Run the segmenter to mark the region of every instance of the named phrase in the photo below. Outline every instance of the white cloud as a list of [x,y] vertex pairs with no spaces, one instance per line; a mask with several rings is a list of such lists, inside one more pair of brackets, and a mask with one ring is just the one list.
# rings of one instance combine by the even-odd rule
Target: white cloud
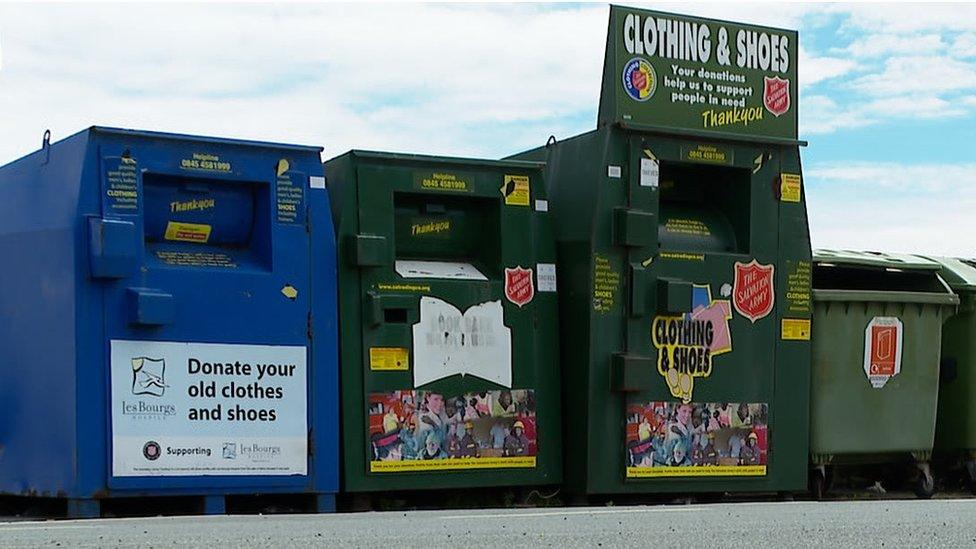
[[801,46],[798,55],[798,74],[801,88],[813,85],[832,78],[836,78],[850,73],[858,67],[858,63],[852,59],[837,57],[811,55],[805,48]]
[[915,92],[932,95],[945,92],[976,88],[976,65],[951,58],[934,56],[918,57],[895,57],[887,59],[883,72],[867,75],[859,78],[852,83],[853,88],[867,94],[877,96],[887,96],[904,94]]
[[906,164],[894,162],[846,162],[842,163],[824,163],[808,168],[805,172],[806,177],[822,185],[855,186],[874,189],[883,188],[905,191],[911,190],[919,193],[948,191],[965,192],[968,196],[976,197],[976,162],[951,164]]
[[958,57],[976,57],[976,33],[965,33],[957,36],[954,41],[950,51],[951,54]]
[[843,28],[854,33],[865,31],[900,34],[905,33],[916,33],[934,30],[943,31],[969,31],[976,30],[976,5],[968,3],[884,3],[832,4],[826,9],[849,16]]
[[920,35],[902,34],[885,34],[869,34],[853,42],[845,49],[848,54],[857,57],[875,57],[896,54],[913,56],[936,53],[945,48],[946,44],[940,34],[924,34]]
[[[580,132],[595,122],[608,11],[605,5],[555,8],[527,5],[482,6],[373,4],[287,5],[134,5],[126,7],[95,5],[0,6],[0,33],[4,42],[4,66],[0,74],[0,158],[8,160],[34,149],[42,131],[49,127],[60,137],[93,123],[326,145],[328,156],[352,148],[390,148],[449,154],[503,154],[543,139],[551,132]],[[519,128],[510,137],[486,137],[508,125]],[[585,116],[586,126],[566,125]]]
[[840,130],[857,128],[873,124],[878,121],[860,110],[842,107],[827,95],[803,95],[800,101],[799,121],[800,135],[805,136],[831,133]]
[[903,252],[976,257],[976,243],[972,238],[976,228],[976,163],[925,164],[879,163],[856,162],[852,163],[831,163],[807,167],[805,173],[812,240],[815,247]]
[[969,107],[976,106],[976,97],[969,97],[953,101],[942,99],[938,97],[905,95],[872,99],[860,103],[856,102],[840,105],[827,95],[802,96],[800,103],[800,135],[823,135],[846,129],[852,129],[905,119],[918,120],[967,116],[970,112]]

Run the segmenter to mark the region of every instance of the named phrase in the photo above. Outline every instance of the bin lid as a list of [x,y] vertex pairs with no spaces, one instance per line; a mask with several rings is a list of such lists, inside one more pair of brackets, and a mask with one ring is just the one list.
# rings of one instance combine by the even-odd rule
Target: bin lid
[[937,262],[941,265],[940,275],[953,290],[976,290],[976,261],[957,258],[930,256],[927,258]]
[[924,257],[915,255],[864,251],[817,249],[813,251],[813,262],[821,264],[856,265],[868,267],[923,271],[938,271],[943,267],[937,262]]

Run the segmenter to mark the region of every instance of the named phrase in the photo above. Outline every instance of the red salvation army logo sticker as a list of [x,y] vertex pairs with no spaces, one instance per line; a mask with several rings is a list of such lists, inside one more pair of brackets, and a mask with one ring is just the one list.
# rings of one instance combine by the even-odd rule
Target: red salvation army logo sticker
[[518,266],[515,268],[505,268],[505,295],[508,300],[520,307],[530,302],[533,298],[535,292],[532,273],[532,269],[526,269]]
[[782,79],[778,77],[764,77],[764,91],[763,100],[765,108],[772,114],[777,117],[787,112],[790,108],[790,92],[789,88],[790,84],[789,80]]
[[772,310],[774,302],[774,290],[773,285],[774,265],[762,265],[754,259],[749,263],[734,262],[733,303],[736,310],[743,316],[754,322],[768,315]]

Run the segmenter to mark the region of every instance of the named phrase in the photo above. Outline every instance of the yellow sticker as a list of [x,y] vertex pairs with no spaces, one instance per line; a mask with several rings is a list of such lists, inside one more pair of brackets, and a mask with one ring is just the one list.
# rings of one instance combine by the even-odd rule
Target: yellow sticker
[[369,351],[370,365],[370,369],[376,371],[405,371],[409,369],[409,354],[408,349],[397,347],[371,347]]
[[187,223],[170,221],[167,226],[164,237],[167,240],[200,243],[206,243],[209,239],[212,227],[206,224]]
[[276,170],[276,176],[280,177],[290,170],[290,165],[287,159],[281,158],[278,163]]
[[521,468],[534,468],[536,464],[536,456],[494,457],[484,456],[480,457],[451,458],[443,459],[398,461],[370,461],[370,472],[377,473],[388,472],[428,471],[470,469]]
[[500,190],[504,197],[506,205],[525,206],[529,206],[530,200],[530,193],[529,176],[505,175],[503,184]]
[[781,173],[781,201],[786,202],[800,202],[801,198],[801,176],[797,174]]
[[627,467],[626,478],[689,477],[750,476],[765,476],[767,471],[766,465],[717,465],[713,466],[688,467],[676,466],[646,467]]
[[783,318],[781,324],[781,338],[784,340],[809,341],[811,337],[811,321],[808,319]]
[[295,300],[298,295],[298,291],[293,285],[287,284],[281,289],[281,293],[287,298],[291,300]]

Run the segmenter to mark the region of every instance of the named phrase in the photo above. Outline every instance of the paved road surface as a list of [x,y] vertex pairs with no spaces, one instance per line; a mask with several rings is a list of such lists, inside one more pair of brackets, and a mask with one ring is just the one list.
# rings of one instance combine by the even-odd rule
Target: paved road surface
[[781,547],[947,547],[976,546],[976,500],[744,503],[671,506],[394,512],[323,515],[223,516],[0,523],[0,547],[100,547],[109,546],[158,547],[190,546],[223,547],[281,547],[310,546],[369,547],[393,549],[442,547],[480,549],[491,547],[618,547],[760,548]]

